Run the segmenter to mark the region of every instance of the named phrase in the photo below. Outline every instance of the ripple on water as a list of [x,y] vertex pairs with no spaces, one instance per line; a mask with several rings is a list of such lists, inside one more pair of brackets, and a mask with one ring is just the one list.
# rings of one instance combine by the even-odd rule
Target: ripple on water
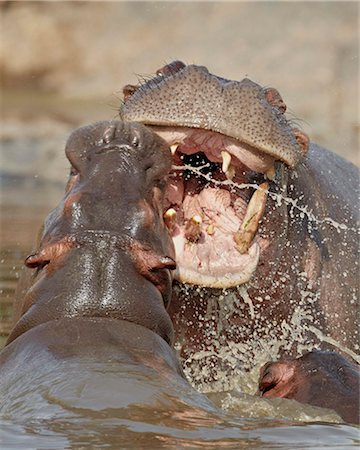
[[290,424],[285,421],[281,423],[275,421],[227,419],[216,425],[212,419],[205,423],[204,419],[197,421],[195,417],[186,418],[177,418],[176,426],[168,426],[159,418],[158,422],[143,420],[101,417],[89,419],[85,424],[75,420],[69,421],[64,420],[51,423],[41,422],[32,422],[25,425],[11,423],[5,420],[0,420],[1,435],[0,442],[2,450],[14,449],[19,450],[45,449],[50,450],[90,448],[107,448],[111,449],[128,448],[170,449],[177,448],[230,448],[234,449],[277,448],[292,450],[299,449],[314,449],[325,448],[329,449],[358,448],[360,441],[358,428],[347,425],[318,423],[306,424]]
[[[113,448],[171,448],[178,447],[201,448],[279,448],[292,450],[299,448],[358,448],[360,443],[359,429],[354,426],[336,423],[339,419],[335,414],[328,411],[280,399],[267,400],[239,393],[235,390],[207,395],[220,408],[218,414],[204,410],[190,410],[184,405],[166,413],[154,410],[140,411],[135,409],[103,411],[99,414],[84,418],[76,415],[66,418],[47,420],[29,420],[24,423],[0,419],[0,446],[2,450],[13,449],[19,450],[46,449]],[[26,196],[26,203],[16,200],[16,195],[8,197],[10,201],[3,203],[2,212],[0,272],[0,322],[9,324],[13,294],[23,258],[31,248],[36,236],[37,230],[46,214],[57,202],[61,195],[61,189],[55,188],[56,194],[49,202],[49,197]],[[23,189],[19,195],[25,197]]]

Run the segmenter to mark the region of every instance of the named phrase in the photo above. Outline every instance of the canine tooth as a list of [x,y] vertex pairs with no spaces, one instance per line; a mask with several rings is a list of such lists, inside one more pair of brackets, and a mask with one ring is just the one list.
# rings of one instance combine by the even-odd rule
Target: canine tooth
[[275,169],[273,165],[271,168],[267,170],[265,174],[267,178],[268,179],[272,181],[273,179],[274,181],[275,175]]
[[234,238],[238,251],[242,254],[247,252],[257,231],[259,223],[264,213],[266,205],[267,195],[267,191],[269,186],[268,182],[263,182],[254,193],[251,198],[246,211],[245,216],[239,230],[235,233]]
[[163,216],[166,227],[171,231],[174,229],[176,222],[177,214],[174,208],[169,208],[164,214]]
[[179,144],[174,144],[170,146],[171,154],[174,156],[178,147]]
[[229,169],[231,161],[231,154],[226,151],[221,151],[222,163],[222,170],[225,174]]
[[211,236],[212,235],[214,234],[215,230],[215,228],[213,224],[209,224],[206,229],[207,234]]
[[201,225],[202,221],[202,217],[199,215],[195,215],[190,219],[193,224],[197,225]]
[[187,222],[185,228],[185,237],[188,241],[192,242],[196,242],[199,238],[201,234],[201,229],[202,219],[200,215],[195,215],[192,217]]
[[225,173],[226,176],[228,180],[232,181],[233,177],[234,179],[235,173],[235,166],[231,165],[230,165],[228,169]]

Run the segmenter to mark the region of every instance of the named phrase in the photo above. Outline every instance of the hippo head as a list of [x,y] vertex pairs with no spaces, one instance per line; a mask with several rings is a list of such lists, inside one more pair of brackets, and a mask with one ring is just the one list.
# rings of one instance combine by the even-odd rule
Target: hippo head
[[41,323],[65,317],[105,317],[122,319],[142,325],[158,333],[168,342],[172,341],[172,325],[165,308],[170,298],[172,278],[171,271],[175,268],[173,243],[163,220],[163,197],[166,178],[171,167],[171,156],[169,148],[162,139],[142,125],[116,121],[98,123],[78,129],[70,137],[66,145],[66,154],[71,164],[70,176],[64,197],[57,208],[51,212],[46,221],[37,251],[25,260],[27,267],[34,269],[32,286],[23,299],[20,313],[21,317],[10,336],[8,343],[27,330]]
[[175,61],[157,71],[157,76],[138,86],[124,86],[124,103],[120,112],[121,118],[140,122],[150,127],[166,140],[171,147],[173,158],[173,170],[167,187],[165,220],[169,226],[176,250],[177,269],[175,277],[181,282],[213,288],[227,288],[240,285],[248,281],[256,271],[267,278],[273,267],[265,262],[279,260],[272,253],[284,247],[287,219],[286,205],[281,200],[285,197],[288,171],[299,163],[308,146],[308,138],[300,131],[291,127],[284,115],[286,107],[276,89],[266,89],[246,78],[240,82],[227,80],[211,74],[206,68]]

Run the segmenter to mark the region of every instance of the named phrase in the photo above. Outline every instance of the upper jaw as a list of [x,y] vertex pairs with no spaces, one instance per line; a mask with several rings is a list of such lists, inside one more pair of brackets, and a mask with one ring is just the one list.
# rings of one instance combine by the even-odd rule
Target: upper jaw
[[248,79],[237,81],[227,80],[212,74],[204,67],[174,62],[157,71],[157,76],[129,90],[127,85],[124,89],[124,102],[119,113],[124,119],[136,121],[151,126],[177,127],[207,130],[216,132],[233,139],[244,146],[248,145],[262,153],[293,167],[297,165],[306,151],[308,141],[300,131],[292,128],[285,116],[286,106],[278,92],[272,88],[264,88]]
[[166,141],[170,147],[173,155],[177,149],[183,154],[192,154],[200,151],[205,153],[208,161],[224,164],[224,156],[222,152],[227,152],[231,157],[228,163],[225,161],[227,170],[231,166],[243,164],[249,170],[261,173],[273,172],[275,159],[269,155],[259,151],[255,148],[249,145],[227,136],[216,132],[193,128],[177,127],[169,127],[151,126],[151,129]]

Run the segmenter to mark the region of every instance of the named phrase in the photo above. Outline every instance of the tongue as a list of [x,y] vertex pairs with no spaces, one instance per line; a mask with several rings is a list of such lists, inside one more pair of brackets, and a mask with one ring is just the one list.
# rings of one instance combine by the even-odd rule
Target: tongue
[[167,185],[165,197],[165,209],[166,209],[170,206],[177,205],[175,206],[180,206],[182,203],[184,195],[184,183],[181,177],[177,176],[176,178],[171,178],[168,183]]
[[186,221],[190,219],[195,215],[200,215],[204,221],[204,225],[211,225],[216,230],[221,230],[222,232],[235,233],[238,229],[241,223],[240,219],[236,215],[234,210],[231,206],[231,199],[230,192],[224,189],[208,187],[202,190],[199,194],[185,197],[183,204],[184,217]]

